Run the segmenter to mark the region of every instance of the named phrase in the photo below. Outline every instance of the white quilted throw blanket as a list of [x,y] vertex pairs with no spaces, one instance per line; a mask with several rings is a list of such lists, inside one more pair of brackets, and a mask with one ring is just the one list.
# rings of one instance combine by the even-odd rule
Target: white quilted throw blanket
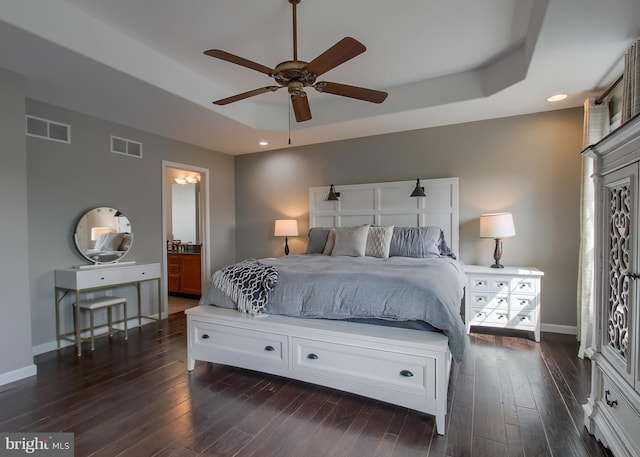
[[225,267],[215,272],[212,278],[212,283],[231,298],[237,305],[239,311],[253,315],[263,314],[268,301],[270,291],[275,287],[278,277],[278,272],[276,268],[272,266],[268,266],[253,259],[248,259],[236,264]]

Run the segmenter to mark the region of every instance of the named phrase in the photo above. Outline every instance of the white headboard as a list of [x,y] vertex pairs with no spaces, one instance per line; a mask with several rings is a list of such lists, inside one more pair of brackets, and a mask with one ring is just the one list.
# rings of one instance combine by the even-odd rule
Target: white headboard
[[366,224],[405,226],[436,226],[442,228],[445,234],[447,243],[453,252],[459,257],[459,210],[458,177],[434,179],[421,179],[420,183],[424,188],[427,197],[409,197],[415,186],[416,180],[349,185],[336,185],[335,190],[340,193],[339,201],[325,201],[329,191],[329,186],[309,188],[309,227],[336,227]]

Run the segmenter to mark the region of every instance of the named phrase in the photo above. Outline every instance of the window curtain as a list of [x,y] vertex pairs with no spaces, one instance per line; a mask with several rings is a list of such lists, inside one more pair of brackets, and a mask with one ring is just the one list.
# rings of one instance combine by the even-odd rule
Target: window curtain
[[[589,157],[582,157],[582,164],[580,215],[580,239],[577,300],[577,308],[578,324],[577,333],[580,344],[578,354],[579,358],[590,357],[592,353],[593,323],[594,262],[594,185],[592,177],[593,173],[593,159]],[[589,98],[584,104],[583,148],[596,143],[609,133],[609,114],[608,105],[605,101],[599,105],[595,103],[595,98]]]
[[640,39],[633,44],[625,54],[625,60],[623,84],[622,109],[622,123],[624,123],[640,112]]

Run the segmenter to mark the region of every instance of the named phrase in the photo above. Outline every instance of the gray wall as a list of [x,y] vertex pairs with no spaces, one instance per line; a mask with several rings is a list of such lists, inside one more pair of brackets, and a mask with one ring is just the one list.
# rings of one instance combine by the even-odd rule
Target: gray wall
[[[298,220],[300,233],[305,234],[308,227],[308,187],[335,184],[338,191],[341,184],[349,184],[457,176],[460,180],[460,241],[461,259],[467,264],[492,264],[493,241],[479,238],[479,215],[486,212],[509,211],[513,213],[517,236],[503,241],[503,264],[519,266],[534,266],[544,271],[542,299],[542,323],[569,326],[576,326],[576,291],[578,246],[582,108],[462,124],[352,140],[245,155],[236,158],[237,259],[282,255],[283,241],[273,236],[274,219],[293,218]],[[293,254],[305,251],[307,238],[302,235],[289,240],[289,244]],[[295,131],[291,137],[295,145]]]
[[[234,157],[204,149],[65,109],[27,99],[26,110],[28,114],[71,125],[71,144],[58,143],[33,137],[27,137],[28,216],[30,283],[32,314],[33,345],[41,349],[55,339],[54,286],[54,270],[86,262],[76,251],[72,236],[78,218],[88,209],[98,206],[109,206],[121,210],[130,220],[135,236],[132,250],[124,260],[135,260],[138,264],[160,262],[164,264],[162,228],[162,185],[163,179],[162,160],[210,169],[211,237],[210,251],[212,271],[235,260]],[[110,134],[143,143],[143,159],[128,157],[110,152]],[[155,313],[148,300],[153,288],[150,283],[142,290],[148,301],[143,304],[143,313]],[[135,288],[118,291],[135,302]]]
[[0,232],[3,242],[0,266],[0,346],[0,384],[32,374],[35,369],[31,349],[31,316],[28,274],[27,189],[27,166],[24,130],[25,115],[24,100],[25,83],[23,77],[17,74],[0,69],[0,160]]

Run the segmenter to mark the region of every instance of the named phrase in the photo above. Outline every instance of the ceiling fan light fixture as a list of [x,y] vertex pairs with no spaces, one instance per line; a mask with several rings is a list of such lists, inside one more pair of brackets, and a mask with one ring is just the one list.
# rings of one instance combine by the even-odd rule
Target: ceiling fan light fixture
[[330,82],[316,82],[317,77],[350,60],[366,51],[366,47],[362,43],[351,37],[345,37],[329,48],[310,62],[298,60],[297,55],[297,6],[302,0],[288,0],[292,7],[293,37],[293,59],[281,62],[273,69],[263,65],[218,49],[213,49],[203,52],[208,56],[219,59],[263,73],[273,78],[279,86],[269,86],[252,90],[212,102],[217,105],[225,105],[286,87],[291,95],[291,101],[297,123],[312,119],[311,112],[304,87],[314,87],[318,92],[331,94],[376,103],[382,103],[386,98],[388,93],[365,88]]

